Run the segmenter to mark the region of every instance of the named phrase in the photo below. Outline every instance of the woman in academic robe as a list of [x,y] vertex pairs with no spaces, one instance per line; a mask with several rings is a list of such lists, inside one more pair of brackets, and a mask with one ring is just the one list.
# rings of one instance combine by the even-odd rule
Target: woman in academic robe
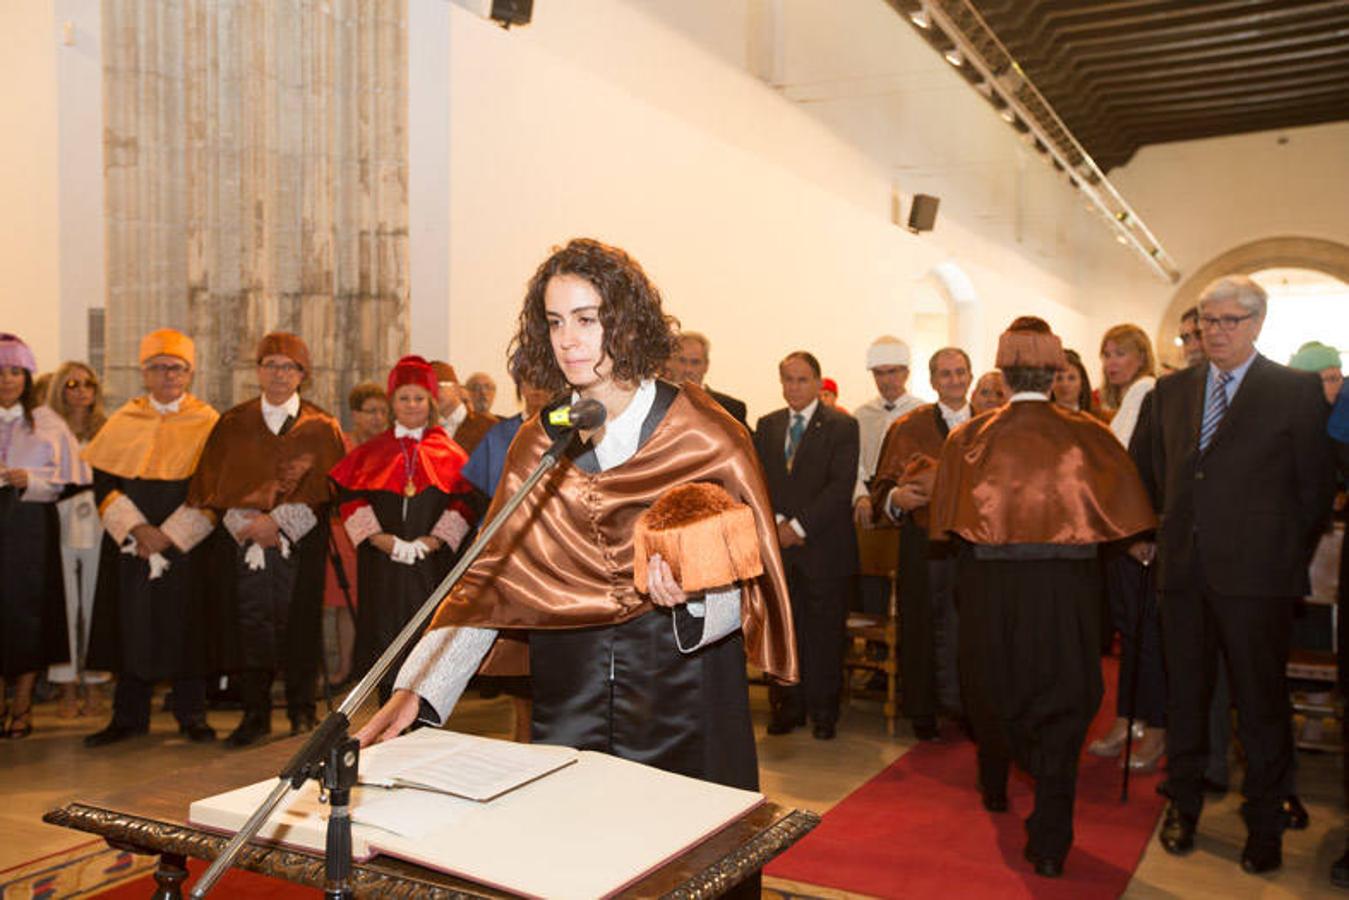
[[[358,593],[367,600],[357,610],[354,664],[358,676],[367,671],[448,572],[475,516],[468,500],[472,488],[460,474],[468,455],[431,419],[437,381],[429,364],[419,356],[406,356],[389,373],[387,391],[396,424],[353,450],[332,469],[330,477],[336,485],[344,529],[357,549]],[[380,686],[381,702],[391,695],[396,669],[391,669]]]
[[[401,670],[393,697],[359,733],[364,742],[394,737],[419,717],[442,723],[484,655],[488,674],[533,674],[532,740],[604,752],[689,776],[747,789],[757,788],[757,763],[746,685],[746,657],[776,680],[797,681],[794,635],[771,503],[747,432],[699,387],[655,380],[673,346],[672,321],[662,313],[659,294],[636,262],[620,249],[579,238],[546,259],[530,282],[510,356],[513,375],[540,387],[601,403],[607,412],[603,427],[572,437],[565,457],[507,520],[445,601]],[[680,560],[636,552],[638,518],[672,488],[711,483],[747,510],[743,532],[762,567],[754,576],[728,565],[724,584],[685,592],[674,574]],[[489,519],[518,489],[557,435],[549,420],[557,402],[523,424],[510,449]],[[527,647],[502,630],[526,631]]]
[[[57,714],[64,719],[102,711],[101,686],[110,680],[109,672],[89,669],[84,665],[89,640],[102,536],[102,531],[92,488],[92,471],[82,459],[77,464],[76,476],[57,505],[61,529],[61,555],[65,595],[69,661],[49,667],[47,679],[61,688]],[[83,449],[106,422],[101,384],[92,370],[84,363],[67,361],[54,374],[45,403],[61,416]]]
[[29,347],[14,334],[0,334],[0,708],[6,691],[13,689],[11,705],[0,710],[0,735],[10,738],[26,738],[32,731],[32,692],[38,671],[55,662],[66,661],[64,595],[60,563],[60,532],[55,504],[67,484],[74,480],[78,456],[78,442],[58,413],[37,402],[34,389],[35,359]]

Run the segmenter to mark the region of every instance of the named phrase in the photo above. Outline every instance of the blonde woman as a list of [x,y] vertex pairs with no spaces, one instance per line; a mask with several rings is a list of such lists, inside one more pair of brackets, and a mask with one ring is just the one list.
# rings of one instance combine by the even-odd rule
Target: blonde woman
[[[1106,556],[1107,592],[1112,627],[1119,632],[1121,656],[1116,722],[1110,733],[1088,746],[1093,755],[1108,757],[1119,755],[1125,746],[1130,716],[1135,720],[1135,736],[1130,757],[1125,763],[1138,772],[1155,770],[1165,750],[1165,721],[1166,687],[1157,599],[1148,570],[1125,552]],[[1110,429],[1127,449],[1136,427],[1143,402],[1155,385],[1156,360],[1148,336],[1137,325],[1123,324],[1110,328],[1103,337],[1100,349],[1103,376],[1101,394],[1103,410],[1110,416]]]
[[[49,667],[48,679],[61,688],[57,714],[64,719],[102,711],[103,703],[99,690],[90,686],[103,684],[110,680],[109,672],[84,670],[83,661],[88,647],[102,536],[102,529],[92,489],[92,471],[87,463],[77,460],[74,483],[67,487],[67,495],[57,503],[60,526],[60,552],[65,589],[67,637],[70,661]],[[83,449],[106,421],[101,385],[97,376],[87,364],[68,360],[51,376],[45,404],[61,416]]]

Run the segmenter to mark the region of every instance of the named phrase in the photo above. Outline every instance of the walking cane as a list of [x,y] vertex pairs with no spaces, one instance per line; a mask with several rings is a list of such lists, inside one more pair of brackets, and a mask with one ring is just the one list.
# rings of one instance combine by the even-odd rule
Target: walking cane
[[1133,630],[1132,662],[1129,690],[1129,710],[1124,752],[1124,758],[1120,803],[1128,802],[1128,791],[1131,768],[1131,754],[1136,713],[1136,705],[1141,657],[1141,648],[1143,625],[1146,619],[1146,608],[1150,600],[1150,591],[1146,590],[1146,582],[1150,579],[1151,573],[1150,563],[1142,562],[1142,579],[1145,585]]

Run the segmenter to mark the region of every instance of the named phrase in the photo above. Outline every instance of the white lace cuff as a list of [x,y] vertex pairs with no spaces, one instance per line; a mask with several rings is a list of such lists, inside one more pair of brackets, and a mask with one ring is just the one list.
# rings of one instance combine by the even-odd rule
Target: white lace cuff
[[313,510],[306,504],[300,503],[285,503],[277,506],[270,511],[271,516],[278,526],[293,542],[297,542],[312,530],[318,522]]
[[343,526],[353,545],[358,546],[364,541],[381,532],[381,528],[372,508],[367,504],[363,504],[343,520]]
[[106,499],[101,514],[104,528],[118,545],[123,544],[134,527],[146,523],[145,517],[134,503],[125,495],[119,492]]
[[682,646],[677,621],[674,626],[676,644],[682,653],[690,653],[717,641],[738,630],[741,625],[741,593],[738,586],[719,591],[708,591],[698,600],[690,600],[684,605],[689,616],[703,620],[703,634],[698,643],[690,647]]
[[178,550],[183,553],[189,552],[210,534],[214,527],[212,520],[204,511],[182,504],[158,528],[170,539]]
[[239,535],[250,523],[252,518],[258,514],[259,510],[244,508],[230,508],[225,513],[221,522],[238,545],[243,543]]
[[410,690],[428,702],[439,716],[437,724],[443,724],[453,710],[466,686],[497,637],[496,629],[468,627],[444,627],[427,631],[414,647],[398,673],[394,688]]
[[439,518],[432,530],[431,535],[441,540],[453,550],[457,550],[469,530],[469,524],[457,510],[447,509]]

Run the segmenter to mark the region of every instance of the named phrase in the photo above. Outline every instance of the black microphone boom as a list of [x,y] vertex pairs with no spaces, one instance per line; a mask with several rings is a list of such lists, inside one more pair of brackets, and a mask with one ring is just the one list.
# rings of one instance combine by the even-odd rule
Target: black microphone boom
[[603,426],[607,415],[605,407],[598,401],[591,399],[583,399],[574,404],[559,407],[546,413],[548,424],[557,427],[586,431],[591,431]]

